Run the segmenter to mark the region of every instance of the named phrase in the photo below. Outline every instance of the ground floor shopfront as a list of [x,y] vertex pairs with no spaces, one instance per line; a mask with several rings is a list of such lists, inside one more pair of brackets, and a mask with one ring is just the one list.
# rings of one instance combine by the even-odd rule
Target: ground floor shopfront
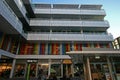
[[[63,77],[65,74],[68,78],[68,76],[78,77],[82,79],[80,80],[120,80],[120,57],[118,56],[95,56],[91,55],[91,56],[89,56],[84,55],[79,56],[79,58],[75,56],[74,57],[70,56],[71,58],[62,59],[58,58],[52,59],[54,58],[46,59],[27,59],[10,59],[10,61],[6,61],[1,59],[0,68],[0,78],[2,77],[9,78],[7,77],[14,78],[22,77],[27,78],[38,77],[38,73],[41,68],[44,72],[43,74],[47,77],[52,73],[56,73],[57,77]],[[72,59],[75,58],[76,57],[76,59]]]

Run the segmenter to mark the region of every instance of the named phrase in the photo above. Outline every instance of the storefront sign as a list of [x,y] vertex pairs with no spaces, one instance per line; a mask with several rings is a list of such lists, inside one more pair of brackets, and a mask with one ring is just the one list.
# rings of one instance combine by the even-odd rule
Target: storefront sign
[[36,63],[38,61],[36,60],[27,60],[28,63]]
[[63,64],[72,64],[72,61],[67,59],[65,60],[63,60]]

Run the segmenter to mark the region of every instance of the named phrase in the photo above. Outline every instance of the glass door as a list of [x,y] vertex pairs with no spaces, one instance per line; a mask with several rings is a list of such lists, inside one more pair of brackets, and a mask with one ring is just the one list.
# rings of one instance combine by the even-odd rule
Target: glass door
[[74,76],[77,77],[78,77],[82,80],[84,80],[84,74],[83,63],[78,63],[74,65]]

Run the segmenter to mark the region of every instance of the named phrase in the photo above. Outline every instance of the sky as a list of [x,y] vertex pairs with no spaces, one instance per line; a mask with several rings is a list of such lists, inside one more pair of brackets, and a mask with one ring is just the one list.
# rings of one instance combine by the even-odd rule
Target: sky
[[106,13],[105,20],[109,20],[108,21],[110,25],[109,29],[107,31],[113,35],[113,38],[116,38],[120,36],[120,8],[119,10],[120,6],[120,0],[32,0],[33,3],[40,3],[55,4],[99,4],[103,5],[102,8],[103,9],[104,9]]

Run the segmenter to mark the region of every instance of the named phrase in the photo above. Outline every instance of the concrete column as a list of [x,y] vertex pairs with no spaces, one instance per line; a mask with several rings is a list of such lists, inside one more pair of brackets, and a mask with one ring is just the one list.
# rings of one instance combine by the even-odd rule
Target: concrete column
[[25,66],[25,70],[24,77],[28,76],[27,75],[27,71],[28,63],[26,62]]
[[10,39],[7,47],[7,51],[9,51],[11,43],[11,37]]
[[62,43],[60,43],[60,49],[59,47],[60,53],[60,55],[64,54],[62,52]]
[[19,41],[16,53],[17,55],[19,52],[20,46],[20,42]]
[[48,62],[49,64],[48,76],[50,75],[51,64],[51,60],[50,58]]
[[111,58],[111,62],[112,68],[114,71],[113,75],[114,79],[115,80],[117,80],[116,72],[115,67],[113,63],[114,63],[113,58]]
[[36,63],[36,76],[35,77],[39,76],[38,75],[38,63]]
[[74,71],[73,62],[71,65],[71,73],[74,78]]
[[45,51],[45,55],[48,55],[48,43],[46,43],[46,44],[45,48],[46,47]]
[[83,63],[84,75],[84,79],[87,80],[87,79],[86,76],[87,78],[86,73],[87,73],[86,68],[86,61],[83,62]]
[[61,77],[63,77],[63,64],[61,59]]
[[87,62],[88,74],[89,78],[87,79],[92,80],[91,73],[90,64],[89,57],[87,57]]
[[111,80],[115,80],[113,77],[111,64],[110,61],[109,57],[107,57],[107,62],[110,74]]
[[11,70],[9,78],[12,78],[13,76],[15,66],[16,60],[15,58],[13,61]]
[[66,63],[66,75],[68,78],[68,65]]

